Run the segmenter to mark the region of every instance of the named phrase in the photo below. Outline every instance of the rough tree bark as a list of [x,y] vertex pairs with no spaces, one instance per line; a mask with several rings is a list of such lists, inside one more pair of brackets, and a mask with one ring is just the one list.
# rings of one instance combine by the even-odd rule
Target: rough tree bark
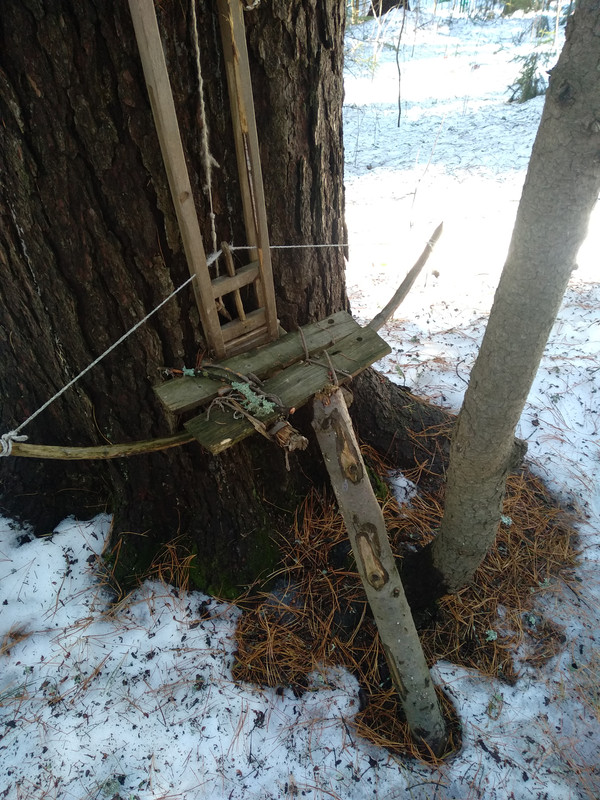
[[521,199],[512,240],[479,355],[474,366],[452,441],[444,517],[439,534],[432,546],[432,560],[448,590],[456,590],[468,583],[494,540],[499,522],[506,477],[511,465],[515,430],[587,229],[589,217],[600,190],[600,6],[597,0],[581,0],[567,27],[566,42],[556,67],[551,72],[550,84]]
[[[13,429],[188,277],[126,2],[103,0],[4,0],[0,17],[0,344],[0,433]],[[158,542],[184,533],[199,552],[198,580],[218,592],[246,582],[269,563],[270,533],[307,483],[324,475],[316,449],[301,456],[288,475],[281,455],[255,439],[214,458],[193,444],[164,452],[101,463],[52,462],[10,458],[0,459],[1,508],[20,515],[45,532],[66,515],[85,516],[106,508],[115,513],[114,538],[133,544],[130,568],[143,568]],[[246,19],[271,239],[272,244],[343,242],[342,58],[345,5],[341,0],[294,0],[284,3],[261,3]],[[192,291],[185,290],[24,430],[35,443],[66,445],[117,443],[165,435],[181,429],[181,421],[167,416],[152,392],[161,366],[192,366],[202,346]],[[201,3],[197,13],[211,152],[218,165],[213,171],[213,194],[219,240],[245,243],[219,30],[214,4]],[[286,330],[346,307],[342,251],[312,249],[272,251],[279,317]],[[208,201],[200,151],[198,82],[188,3],[157,3],[160,26],[205,244],[210,251]]]

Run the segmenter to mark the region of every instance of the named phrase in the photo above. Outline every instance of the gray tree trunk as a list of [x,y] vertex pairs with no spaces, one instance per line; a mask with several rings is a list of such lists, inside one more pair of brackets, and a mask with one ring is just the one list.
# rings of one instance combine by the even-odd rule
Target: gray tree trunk
[[514,434],[581,245],[586,236],[589,216],[600,192],[600,4],[595,0],[582,0],[567,27],[566,43],[553,72],[523,191],[509,251],[478,358],[474,366],[451,446],[445,512],[439,535],[433,543],[431,557],[447,590],[456,590],[469,582],[494,540],[500,517],[507,473],[511,468]]

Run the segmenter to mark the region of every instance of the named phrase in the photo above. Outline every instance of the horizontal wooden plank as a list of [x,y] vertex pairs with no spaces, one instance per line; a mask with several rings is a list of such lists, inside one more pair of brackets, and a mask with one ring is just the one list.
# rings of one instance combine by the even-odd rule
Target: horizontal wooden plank
[[[250,351],[226,359],[219,364],[239,373],[246,374],[251,373],[263,379],[282,369],[287,367],[304,357],[304,348],[299,332],[295,331],[287,334],[274,341]],[[193,409],[212,400],[216,395],[220,384],[207,378],[189,378],[185,377],[169,381],[154,387],[157,394],[161,401],[170,412],[179,413]],[[308,350],[311,355],[331,346],[348,335],[361,330],[357,322],[347,312],[341,311],[318,322],[302,327]]]
[[249,351],[251,349],[267,343],[271,340],[267,327],[264,325],[255,330],[251,331],[244,335],[227,342],[226,347],[228,356],[232,356]]
[[235,274],[231,276],[225,275],[216,278],[212,281],[213,293],[214,298],[222,297],[255,281],[259,275],[258,262],[254,262],[237,270]]
[[227,323],[221,327],[222,336],[225,344],[246,334],[261,327],[265,327],[266,323],[266,317],[264,308],[260,308],[246,314],[246,320],[237,319]]
[[[332,379],[327,360],[323,354],[319,359],[320,363],[300,361],[268,379],[264,385],[265,392],[278,396],[286,408],[297,408],[302,406],[317,392],[322,390]],[[206,411],[185,423],[186,430],[214,455],[221,452],[253,433],[255,429],[246,418],[235,419],[232,411],[213,407],[208,418]],[[346,337],[328,350],[330,359],[335,369],[339,370],[338,378],[341,383],[349,377],[342,375],[342,371],[352,377],[390,352],[390,346],[372,330],[365,328]],[[275,413],[262,421],[267,425],[277,419],[279,414]]]
[[192,286],[205,336],[210,348],[219,357],[223,357],[225,353],[218,316],[211,292],[211,282],[186,162],[166,63],[153,0],[130,0],[129,5],[159,142],[190,275],[195,276]]

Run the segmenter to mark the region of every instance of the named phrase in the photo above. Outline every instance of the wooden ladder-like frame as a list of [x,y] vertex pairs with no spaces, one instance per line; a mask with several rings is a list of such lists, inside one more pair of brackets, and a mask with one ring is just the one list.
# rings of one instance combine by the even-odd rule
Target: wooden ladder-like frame
[[[241,0],[217,0],[218,12],[224,51],[245,228],[251,263],[236,269],[228,246],[223,246],[227,275],[211,278],[198,221],[153,0],[128,0],[160,145],[190,273],[195,279],[192,283],[202,326],[208,347],[217,358],[231,356],[278,338],[278,326],[267,224],[267,218],[242,6]],[[238,318],[222,325],[217,312],[217,300],[232,293]],[[250,312],[246,311],[240,289],[251,285],[254,289],[257,307]]]

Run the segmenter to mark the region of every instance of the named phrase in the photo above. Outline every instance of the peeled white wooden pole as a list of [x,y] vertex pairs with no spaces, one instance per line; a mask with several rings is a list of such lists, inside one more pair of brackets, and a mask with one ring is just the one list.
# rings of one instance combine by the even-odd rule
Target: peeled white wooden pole
[[447,731],[434,687],[390,546],[382,512],[371,485],[342,392],[338,387],[330,387],[331,392],[326,391],[316,395],[313,404],[314,417],[313,424],[347,530],[358,569],[379,633],[394,685],[398,693],[411,732],[415,739],[423,741],[436,755],[441,755],[447,742]]

